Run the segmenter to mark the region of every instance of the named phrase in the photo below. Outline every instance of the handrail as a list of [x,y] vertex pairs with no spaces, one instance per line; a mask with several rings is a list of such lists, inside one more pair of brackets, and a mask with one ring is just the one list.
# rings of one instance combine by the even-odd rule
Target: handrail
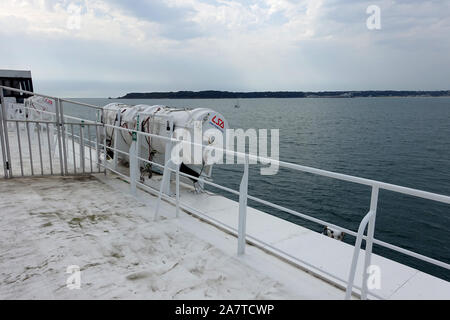
[[50,99],[59,100],[65,102],[83,106],[99,110],[103,110],[103,108],[101,107],[85,103],[74,101],[68,99],[58,98],[53,96],[36,93],[24,90],[0,85],[0,88],[3,89],[10,91],[27,94],[28,95],[33,95],[42,97]]
[[220,151],[226,154],[230,154],[235,155],[243,159],[247,157],[251,160],[258,160],[263,163],[274,163],[280,166],[298,171],[314,174],[340,180],[378,188],[421,198],[443,203],[450,204],[450,196],[447,196],[439,194],[406,187],[404,187],[375,180],[348,175],[301,165],[286,162],[250,154],[243,153],[228,149],[215,147],[197,143],[185,141],[135,130],[107,124],[104,124],[105,127],[126,131],[149,137],[153,137],[172,142],[182,143],[188,143],[193,146],[206,147],[212,150]]
[[[395,192],[413,195],[417,197],[450,204],[450,197],[442,195],[424,191],[398,186],[377,181],[345,175],[323,170],[319,170],[325,175],[337,179],[363,184],[359,182],[355,182],[355,179],[362,179],[366,182],[365,185],[369,185],[374,188],[390,190]],[[168,141],[188,143],[192,145],[206,146],[204,145],[175,139],[153,134],[142,132],[127,128],[105,124],[105,127],[113,128],[119,130],[121,130],[140,135],[157,138]],[[307,216],[286,208],[249,195],[249,199],[268,205],[273,205],[274,208],[306,218]],[[253,157],[257,157],[252,155],[239,153],[228,149],[224,149],[216,148],[216,149],[244,156]],[[298,165],[294,165],[292,168],[299,171],[304,171],[303,168],[313,169],[315,168],[306,167]],[[334,226],[340,228],[339,229],[355,236],[357,235],[355,232],[338,226]],[[308,220],[322,224],[327,222],[315,218],[311,218]],[[109,149],[128,155],[128,153],[124,151],[116,149],[112,147],[106,147]],[[139,157],[139,160],[152,164],[158,164],[143,158]],[[181,173],[180,174],[196,180],[200,180],[200,178]],[[375,243],[381,245],[382,241],[376,240]],[[203,181],[208,184],[215,185],[209,181]],[[339,178],[332,176],[333,174],[341,176]],[[445,267],[450,269],[450,265],[446,264]],[[240,194],[236,191],[234,191],[235,194]],[[269,158],[265,158],[263,159],[270,160]],[[345,179],[347,178],[354,178],[354,179]]]

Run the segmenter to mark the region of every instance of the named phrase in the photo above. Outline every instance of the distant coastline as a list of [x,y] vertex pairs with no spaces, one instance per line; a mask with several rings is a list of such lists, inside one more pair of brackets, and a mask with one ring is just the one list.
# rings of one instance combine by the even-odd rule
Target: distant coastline
[[278,91],[256,92],[240,92],[218,91],[208,90],[210,91],[189,91],[167,92],[130,93],[116,99],[234,99],[257,98],[347,98],[370,97],[441,97],[450,96],[450,90],[434,91],[403,91],[385,90],[363,91],[332,91],[312,92],[290,91]]

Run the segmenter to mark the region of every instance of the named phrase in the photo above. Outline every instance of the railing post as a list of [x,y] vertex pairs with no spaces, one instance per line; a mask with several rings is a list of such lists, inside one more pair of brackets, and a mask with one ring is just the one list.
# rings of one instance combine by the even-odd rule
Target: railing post
[[27,134],[28,146],[30,162],[31,175],[34,176],[34,175],[33,156],[31,139],[30,132],[30,126],[28,120],[27,118],[26,127]]
[[366,246],[365,253],[365,259],[363,273],[363,279],[361,297],[362,300],[366,300],[368,291],[368,269],[371,263],[372,252],[376,217],[378,200],[379,190],[378,186],[373,186],[372,189],[370,208],[370,210],[372,213],[368,226]]
[[179,218],[180,214],[180,180],[179,173],[180,165],[177,164],[176,167],[176,217]]
[[[50,131],[49,133],[50,128],[49,123],[46,124],[47,138],[49,157],[49,162],[51,175],[55,174],[54,173],[53,171],[52,154],[52,150],[50,138]],[[19,132],[19,127],[17,126],[18,141],[19,149],[21,151],[20,137]],[[20,159],[21,164],[22,176],[24,175],[23,172],[22,156],[20,152]]]
[[244,173],[241,182],[240,186],[239,205],[239,211],[238,234],[238,249],[237,251],[238,255],[242,255],[245,253],[246,235],[246,226],[247,210],[248,188],[249,163],[248,154],[245,159]]
[[[141,154],[141,133],[141,123],[140,116],[138,113],[136,121],[136,154],[135,152],[136,158],[136,167],[135,178],[138,182],[140,179],[140,162],[139,158]],[[144,139],[145,141],[145,136]]]
[[5,177],[9,177],[9,178],[13,177],[12,170],[12,166],[10,150],[9,143],[8,131],[7,120],[7,114],[6,105],[4,97],[4,89],[0,87],[0,101],[2,110],[1,114],[2,116],[0,120],[2,123],[3,131],[3,135],[2,146],[4,142],[4,149],[6,149],[6,153],[3,153],[4,150],[2,149],[3,157],[7,160],[4,163],[5,173]]
[[[21,168],[21,175],[23,178],[24,174],[24,168],[23,163],[22,148],[20,134],[19,122],[16,122],[16,131],[17,135],[18,149]],[[51,154],[51,150],[49,153],[50,155],[50,159],[49,157],[50,162],[50,166],[52,175],[53,175],[52,165]],[[47,136],[48,134],[48,122],[47,124]],[[50,142],[49,144],[49,150],[50,148]],[[1,130],[1,125],[0,127],[0,132]]]
[[356,271],[362,240],[363,235],[368,223],[374,213],[370,210],[362,220],[359,226],[358,232],[355,244],[353,256],[349,275],[349,279],[347,285],[345,299],[350,300],[351,298],[354,282]]
[[57,132],[58,146],[58,148],[60,164],[61,175],[64,176],[64,161],[62,149],[62,139],[64,139],[64,137],[62,137],[61,128],[61,123],[62,123],[59,103],[60,105],[60,101],[58,98],[56,101],[56,121]]
[[162,198],[162,193],[163,195],[165,188],[166,190],[166,182],[168,181],[170,188],[170,176],[168,180],[164,178],[171,174],[170,173],[169,167],[171,160],[170,160],[165,163],[165,164],[163,172],[163,177],[161,181],[160,190],[155,210],[154,219],[156,221],[158,219],[160,206]]
[[85,121],[81,120],[80,129],[80,162],[82,173],[85,174],[85,156],[84,137],[84,122]]
[[[35,124],[35,128],[37,132],[36,131],[38,140],[39,153],[40,165],[41,173],[42,177],[44,175],[43,160],[42,153],[41,136],[41,125],[39,122]],[[42,119],[42,114],[41,117]]]
[[[3,97],[0,102],[1,103],[0,108],[0,142],[2,154],[3,165],[4,173],[4,178],[8,178],[7,158],[6,153],[6,147],[5,145],[6,143],[4,139],[4,134],[7,134],[7,130],[4,131],[3,126],[4,121],[3,120]],[[3,96],[3,88],[0,88],[0,94],[2,98]]]
[[[166,166],[170,167],[173,163],[172,159],[171,158],[171,153],[173,145],[173,143],[170,139],[166,142],[165,153],[165,163],[166,165],[164,169],[165,170]],[[163,184],[165,188],[163,190],[164,194],[171,195],[170,184],[171,186],[170,180],[172,171],[168,170],[166,175],[166,170],[165,172],[164,170],[163,180],[162,184]],[[172,139],[173,135],[171,134],[168,138]]]
[[133,132],[132,135],[132,142],[129,151],[130,173],[130,184],[131,194],[135,196],[137,195],[137,189],[136,185],[138,161],[137,154],[138,150],[137,145],[137,132]]
[[62,100],[58,98],[57,100],[57,104],[55,107],[59,109],[55,111],[60,113],[60,122],[62,142],[63,154],[63,159],[64,171],[65,175],[69,175],[68,168],[67,153],[67,149],[65,123],[64,113],[63,102]]
[[103,122],[103,139],[102,144],[103,142],[104,161],[104,174],[106,177],[107,173],[107,160],[108,162],[107,155],[107,145],[106,147],[107,141],[107,130],[105,125]]
[[[71,130],[72,149],[72,154],[74,169],[74,174],[77,174],[76,157],[75,142],[74,125],[72,124],[70,124]],[[81,167],[81,164],[80,165]]]
[[96,154],[97,162],[96,160],[97,165],[97,169],[100,174],[101,167],[100,164],[101,159],[100,158],[99,139],[99,125],[98,125],[100,121],[100,112],[98,109],[97,112],[95,124],[96,139],[96,143],[95,147],[96,149]]
[[87,138],[89,153],[89,157],[90,173],[93,173],[92,149],[91,138],[91,132],[90,127],[91,129],[91,124],[88,124],[87,127]]
[[[117,170],[118,166],[118,157],[119,153],[115,150],[118,150],[118,140],[120,132],[120,130],[115,128],[114,131],[114,137],[112,137],[114,140],[114,144],[113,144],[115,151],[114,149],[113,168],[115,170]],[[115,123],[115,126],[120,127],[121,127],[121,115],[120,108],[117,113],[117,123]]]

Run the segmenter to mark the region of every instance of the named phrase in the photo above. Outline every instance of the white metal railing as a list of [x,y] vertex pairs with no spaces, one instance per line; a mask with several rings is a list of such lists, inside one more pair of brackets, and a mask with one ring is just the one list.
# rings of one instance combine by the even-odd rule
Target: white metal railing
[[[373,180],[356,177],[299,165],[261,157],[249,154],[244,154],[229,150],[216,148],[216,150],[231,154],[246,159],[244,174],[239,192],[219,185],[206,180],[201,180],[205,183],[223,190],[239,195],[240,200],[238,236],[238,254],[242,254],[244,251],[244,241],[246,234],[246,200],[249,199],[274,208],[322,225],[326,225],[356,237],[355,248],[349,274],[348,285],[346,289],[346,299],[350,298],[352,291],[361,244],[363,239],[367,242],[364,263],[364,271],[370,266],[373,243],[401,253],[441,267],[446,269],[450,269],[450,265],[441,261],[427,257],[394,245],[383,242],[374,238],[374,232],[379,189],[383,189],[414,196],[443,203],[450,204],[450,197],[410,188],[403,187]],[[265,163],[272,162],[276,162],[279,166],[303,172],[306,172],[344,181],[370,186],[372,187],[372,192],[370,206],[370,210],[361,222],[357,233],[353,231],[275,204],[263,200],[252,196],[248,195],[248,159],[261,160]],[[105,126],[117,130],[123,130],[139,136],[144,136],[162,139],[168,142],[177,143],[182,141],[171,138],[148,133],[140,132],[136,130],[105,124]],[[363,272],[363,287],[361,290],[361,298],[367,298],[367,272]],[[108,146],[107,149],[130,156],[131,154]],[[137,159],[154,165],[159,165],[156,163],[136,156]],[[199,178],[182,173],[177,173],[195,180],[200,180]],[[159,201],[163,197],[162,192],[165,186],[161,186],[159,194]],[[166,165],[165,170],[173,171]],[[368,226],[368,232],[366,236],[364,232]],[[191,142],[187,143],[205,147]]]
[[[130,183],[130,192],[135,195],[138,186],[159,196],[155,213],[155,220],[158,216],[160,203],[163,198],[175,204],[177,218],[181,207],[192,212],[196,210],[188,205],[180,202],[179,192],[180,184],[180,175],[206,184],[239,196],[239,220],[237,230],[228,226],[224,226],[236,234],[238,239],[238,255],[245,254],[245,242],[254,241],[264,242],[247,235],[246,229],[247,200],[251,200],[270,207],[321,225],[325,225],[355,237],[356,239],[346,287],[345,299],[350,299],[352,294],[358,294],[354,290],[354,282],[362,241],[366,241],[366,247],[364,261],[362,289],[360,287],[360,297],[366,300],[368,295],[367,280],[368,276],[367,269],[370,265],[373,243],[381,246],[443,268],[450,270],[449,264],[379,240],[374,238],[374,233],[379,193],[381,189],[447,204],[450,204],[450,197],[438,194],[348,175],[333,172],[238,152],[233,150],[214,148],[191,142],[139,131],[135,129],[126,128],[116,125],[104,124],[70,116],[72,120],[79,121],[83,124],[91,124],[103,127],[104,138],[101,143],[84,138],[81,133],[79,139],[80,143],[87,141],[90,149],[95,143],[98,154],[96,164],[104,168],[104,173],[110,171],[122,177]],[[248,193],[249,160],[255,160],[264,163],[275,163],[281,167],[298,171],[354,183],[371,187],[370,209],[361,221],[357,232],[345,228],[250,195]],[[244,159],[244,172],[241,182],[239,191],[228,188],[202,178],[189,175],[171,167],[170,160],[164,165],[145,159],[139,156],[138,144],[141,137],[150,137],[164,140],[169,144],[181,142],[208,148]],[[162,180],[159,191],[152,188],[138,181],[139,161],[158,166],[164,170],[164,174],[176,173],[176,192],[175,199],[163,193],[165,179]],[[129,132],[133,137],[129,151],[120,150],[114,146],[107,146],[106,139],[106,128],[110,128]],[[117,160],[117,152],[130,158],[130,169],[128,175],[118,170],[116,166],[109,166],[107,160],[107,150],[113,151]],[[43,95],[39,95],[60,101],[64,101],[99,110],[103,109],[101,107]],[[268,244],[264,244],[264,248],[270,248],[276,255],[290,255]],[[26,91],[0,86],[0,93],[3,88],[14,91],[37,95]],[[70,118],[64,115],[61,107],[55,116],[63,118]],[[8,148],[7,143],[2,140],[2,148]],[[72,144],[76,136],[72,130]],[[5,114],[3,113],[3,127],[5,127]],[[213,218],[208,218],[211,222],[217,224]],[[103,151],[103,162],[100,156]],[[367,235],[363,234],[367,228]],[[2,98],[2,106],[4,102]]]
[[[22,155],[21,134],[19,129],[19,125],[23,125],[25,129],[26,140],[28,143],[28,151],[30,166],[31,176],[35,176],[34,163],[31,139],[34,132],[29,128],[30,124],[35,124],[38,128],[36,135],[39,158],[40,172],[40,176],[50,175],[54,175],[54,161],[56,157],[51,152],[51,147],[50,126],[54,128],[58,154],[59,166],[61,175],[84,174],[90,174],[101,170],[101,166],[99,162],[100,154],[99,145],[100,131],[103,126],[99,121],[99,114],[102,108],[84,103],[59,98],[47,95],[33,93],[24,90],[0,86],[0,96],[2,107],[0,110],[1,127],[0,125],[0,137],[2,148],[4,176],[10,178],[16,176],[13,172],[14,161],[11,160],[10,144],[8,133],[8,123],[13,123],[16,127],[18,149],[20,168],[20,176],[25,176],[24,169],[24,161]],[[32,112],[37,112],[42,115],[50,115],[52,120],[34,119],[8,119],[3,92],[4,89],[9,91],[13,91],[42,97],[54,100],[55,112],[37,110],[23,106],[24,110],[28,110]],[[70,116],[64,114],[64,102],[97,110],[97,116],[96,121],[92,121]],[[44,173],[43,152],[43,147],[41,143],[41,129],[46,128],[47,138],[47,145],[49,149],[48,155],[49,171]],[[89,147],[89,168],[86,168],[84,158],[86,135],[90,138],[91,132],[94,133],[94,129],[96,138]],[[75,140],[78,140],[80,158],[78,162],[80,165],[79,172],[77,171],[77,159],[75,159]],[[73,167],[69,165],[69,137],[72,141]],[[95,150],[97,157],[95,161],[92,152],[95,145]],[[75,126],[79,130],[80,134],[76,135],[74,130]],[[94,169],[93,163],[97,164],[97,169]]]
[[[376,239],[374,237],[374,233],[379,190],[383,189],[444,203],[450,204],[450,197],[424,191],[399,186],[376,181],[303,166],[248,154],[239,153],[231,150],[207,147],[213,149],[241,157],[245,159],[244,172],[241,183],[240,190],[236,191],[203,179],[204,183],[239,196],[239,221],[237,234],[238,238],[238,255],[245,253],[246,225],[247,198],[254,201],[319,224],[326,225],[356,237],[355,247],[348,278],[345,297],[349,300],[353,292],[354,282],[359,255],[361,248],[362,240],[366,240],[366,247],[363,272],[363,284],[360,295],[362,299],[366,299],[368,294],[367,281],[368,275],[367,270],[371,262],[373,243],[449,270],[450,265],[446,263]],[[303,172],[311,173],[335,179],[371,186],[372,190],[369,213],[362,219],[357,233],[353,231],[272,203],[252,196],[248,195],[248,171],[249,159],[260,160],[264,163],[275,162],[283,167]],[[126,131],[133,134],[161,139],[171,143],[186,142],[175,139],[112,125],[105,124],[105,127]],[[155,165],[163,167],[165,172],[171,171],[195,180],[202,179],[183,173],[177,172],[169,168],[169,163],[163,166],[135,155],[136,159]],[[112,147],[105,147],[111,150],[131,157],[130,152],[125,152]],[[163,196],[164,185],[161,185],[158,196],[158,204]],[[187,141],[191,145],[206,146]],[[137,178],[128,176],[129,182]],[[116,170],[107,167],[107,169],[119,174]],[[177,195],[176,205],[179,206],[179,199]],[[363,234],[368,226],[368,235]],[[159,205],[154,216],[157,217]],[[179,181],[176,186],[179,191]],[[130,172],[135,170],[130,167]],[[133,146],[129,150],[135,150]],[[144,187],[146,185],[138,184]]]

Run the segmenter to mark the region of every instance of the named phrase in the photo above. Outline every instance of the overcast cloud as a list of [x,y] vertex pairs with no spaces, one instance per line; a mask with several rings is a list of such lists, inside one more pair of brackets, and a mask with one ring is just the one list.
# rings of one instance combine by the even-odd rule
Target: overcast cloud
[[[211,89],[241,91],[266,90],[345,90],[394,89],[431,90],[450,89],[450,1],[388,0],[379,1],[333,0],[296,1],[292,0],[139,0],[135,1],[115,0],[0,0],[0,68],[32,69],[36,90],[45,93],[67,96],[92,97],[118,96],[128,92],[148,91],[203,90]],[[381,30],[368,30],[366,9],[370,4],[381,7]],[[76,13],[80,13],[80,28],[67,27],[78,20]]]

